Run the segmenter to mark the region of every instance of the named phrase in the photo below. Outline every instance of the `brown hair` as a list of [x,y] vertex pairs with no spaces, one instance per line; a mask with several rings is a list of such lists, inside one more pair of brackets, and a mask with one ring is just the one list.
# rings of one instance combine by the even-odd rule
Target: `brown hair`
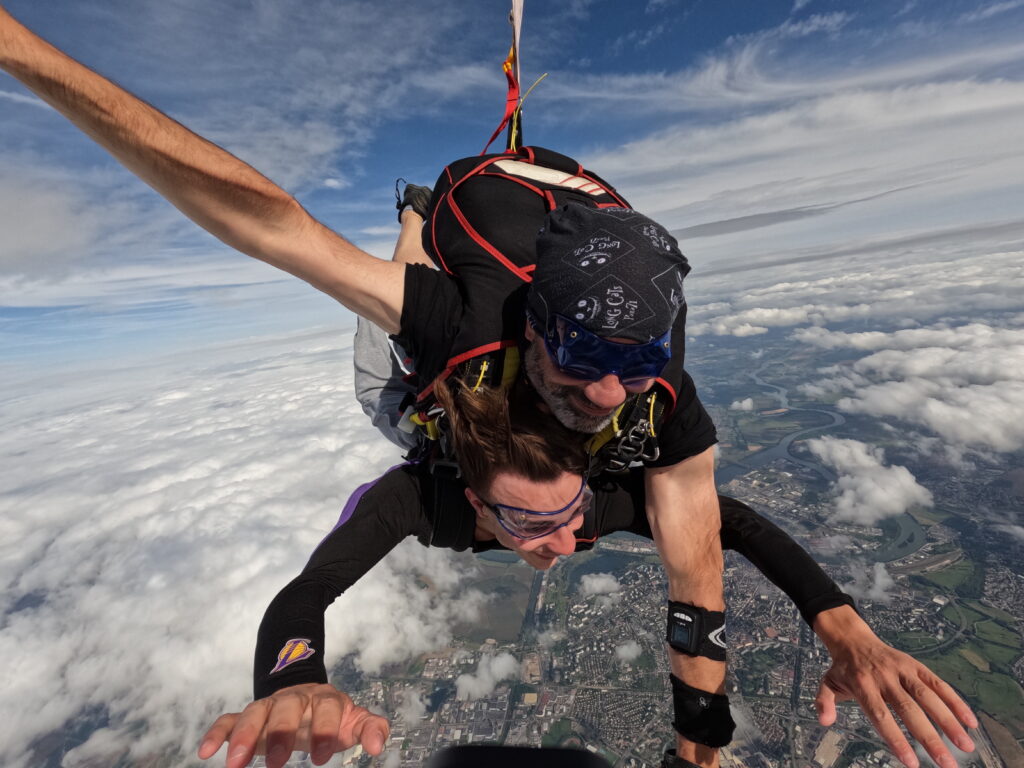
[[476,491],[487,491],[497,473],[504,471],[523,476],[534,481],[551,481],[566,472],[582,475],[587,465],[587,455],[583,445],[585,437],[562,426],[553,416],[543,413],[538,407],[540,402],[529,388],[514,385],[509,390],[482,386],[474,390],[461,381],[450,382],[442,380],[435,385],[435,393],[449,420],[448,432],[459,465],[468,485]]

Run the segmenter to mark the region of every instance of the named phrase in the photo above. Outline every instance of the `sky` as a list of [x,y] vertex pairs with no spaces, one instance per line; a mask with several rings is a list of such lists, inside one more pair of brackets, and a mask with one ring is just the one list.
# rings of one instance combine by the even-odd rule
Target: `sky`
[[[198,229],[11,78],[0,74],[0,578],[4,584],[0,644],[16,680],[0,694],[0,764],[29,765],[38,739],[76,721],[95,733],[64,760],[69,767],[126,748],[135,755],[187,753],[213,715],[248,702],[253,638],[262,610],[331,526],[349,491],[400,459],[373,431],[351,396],[351,313],[299,281],[232,251]],[[784,333],[796,347],[847,351],[848,361],[818,371],[803,394],[837,399],[837,408],[892,424],[927,459],[963,470],[1024,447],[1024,2],[592,0],[527,1],[523,32],[523,80],[547,74],[525,104],[525,139],[576,157],[676,234],[695,269],[687,280],[691,335],[700,343]],[[11,13],[61,48],[255,166],[292,193],[318,218],[372,254],[388,257],[398,230],[393,206],[396,177],[430,185],[446,162],[480,152],[503,111],[507,4],[496,0],[416,1],[5,0]],[[484,598],[472,590],[473,561],[405,544],[329,613],[330,659],[352,650],[366,670],[443,643],[453,621],[472,617]],[[927,490],[875,445],[840,439],[814,444],[818,456],[837,470],[835,519],[868,521],[879,485],[906,505],[927,502]],[[438,585],[406,605],[392,597],[413,573]],[[473,680],[498,679],[512,662],[488,661]],[[1021,520],[999,523],[1024,540]]]

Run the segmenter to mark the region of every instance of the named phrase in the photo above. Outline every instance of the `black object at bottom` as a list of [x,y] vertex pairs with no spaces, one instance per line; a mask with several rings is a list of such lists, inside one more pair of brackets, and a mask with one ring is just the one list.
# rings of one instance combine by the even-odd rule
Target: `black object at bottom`
[[712,747],[721,747],[730,743],[735,727],[735,723],[731,715],[728,696],[719,694],[714,694],[691,687],[670,673],[675,717],[673,726],[677,733],[690,741]]
[[665,752],[660,768],[702,768],[699,765],[678,756],[674,748]]
[[611,768],[610,764],[602,758],[585,750],[553,748],[533,748],[527,747],[483,745],[449,747],[438,752],[425,764],[427,768]]

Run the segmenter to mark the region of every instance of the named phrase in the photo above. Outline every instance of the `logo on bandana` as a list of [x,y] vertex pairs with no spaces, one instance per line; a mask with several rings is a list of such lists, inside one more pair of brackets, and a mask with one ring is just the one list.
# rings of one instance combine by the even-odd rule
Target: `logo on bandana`
[[641,215],[635,210],[630,208],[614,207],[596,209],[595,213],[608,216],[621,221],[628,221]]
[[671,253],[676,251],[677,249],[673,240],[663,228],[652,222],[647,222],[633,227],[633,230],[647,239],[655,250],[665,253]]
[[576,317],[580,319],[580,314],[585,313],[592,322],[586,323],[588,329],[602,336],[614,336],[616,331],[620,331],[647,320],[654,315],[650,307],[633,288],[613,276],[608,276],[588,290],[588,296],[578,302]]
[[277,673],[293,663],[309,658],[316,652],[309,644],[311,640],[303,638],[294,638],[287,641],[278,654],[278,660],[270,674]]
[[593,235],[566,255],[563,259],[586,274],[594,274],[599,272],[635,250],[634,246],[605,230],[601,230],[598,234]]
[[668,306],[675,312],[685,303],[683,288],[684,273],[678,266],[674,265],[650,280]]

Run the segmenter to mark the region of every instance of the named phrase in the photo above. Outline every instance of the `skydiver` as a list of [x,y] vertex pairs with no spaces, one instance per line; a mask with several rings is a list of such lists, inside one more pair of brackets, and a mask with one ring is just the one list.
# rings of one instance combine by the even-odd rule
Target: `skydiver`
[[[243,712],[221,715],[202,739],[199,756],[208,759],[227,741],[229,768],[245,765],[255,751],[266,752],[268,768],[280,767],[295,748],[311,752],[316,764],[358,743],[373,755],[383,750],[389,731],[386,719],[352,703],[348,695],[327,683],[324,610],[405,536],[416,536],[423,545],[430,543],[443,512],[432,493],[433,478],[425,463],[409,463],[391,470],[376,481],[358,489],[346,505],[337,525],[317,547],[304,569],[273,599],[261,623],[254,664],[254,700]],[[651,539],[652,533],[643,509],[643,476],[640,470],[601,480],[586,480],[588,462],[572,435],[560,434],[530,416],[533,405],[486,390],[453,397],[442,382],[440,397],[457,428],[452,433],[465,471],[467,513],[458,517],[459,529],[446,546],[480,552],[496,548],[512,550],[534,568],[549,569],[558,557],[589,548],[597,537],[624,530]],[[925,712],[962,747],[972,746],[952,713],[970,723],[970,711],[953,690],[921,663],[883,643],[857,615],[850,600],[788,535],[735,499],[721,497],[723,546],[745,555],[794,601],[804,618],[828,648],[834,662],[822,680],[815,703],[824,725],[835,721],[835,702],[855,697],[874,720],[887,711],[882,699],[896,705],[910,731],[927,745],[932,736]],[[664,768],[688,768],[693,764],[667,754]],[[885,722],[875,722],[884,734]]]
[[[0,65],[62,113],[196,222],[231,246],[300,277],[389,332],[401,332],[404,301],[409,282],[404,265],[385,262],[366,254],[312,218],[295,200],[245,164],[80,65],[26,30],[0,8]],[[647,483],[647,503],[653,529],[669,577],[670,597],[712,610],[721,609],[721,555],[717,547],[718,513],[710,445],[704,452],[664,469],[651,471]],[[591,416],[613,408],[626,390],[617,376],[605,376],[589,383],[557,381],[553,383],[566,388],[568,398]],[[671,658],[676,673],[705,689],[721,690],[722,665],[712,666],[674,654]],[[886,738],[907,765],[917,762],[898,730]],[[943,746],[924,741],[931,754],[948,755]],[[685,521],[672,511],[683,505],[692,516]],[[887,712],[889,730],[897,727]]]
[[[429,302],[420,289],[445,287],[402,263],[374,258],[317,221],[290,195],[248,165],[77,62],[20,25],[5,10],[0,13],[0,66],[65,116],[196,223],[232,247],[301,278],[389,333],[427,330],[402,327],[411,296],[429,314]],[[670,599],[719,616],[724,608],[721,578],[720,520],[713,474],[713,449],[710,443],[701,453],[647,471],[647,510],[668,579]],[[575,408],[589,418],[611,411],[625,399],[626,391],[618,376],[604,376],[593,382],[574,382],[551,370],[552,383],[570,394]],[[725,662],[673,652],[670,656],[674,673],[696,689],[718,695],[724,688]],[[679,738],[679,751],[689,759],[714,760],[717,751]],[[687,405],[695,404],[698,417],[702,411],[694,393]],[[418,350],[421,364],[430,345]]]

